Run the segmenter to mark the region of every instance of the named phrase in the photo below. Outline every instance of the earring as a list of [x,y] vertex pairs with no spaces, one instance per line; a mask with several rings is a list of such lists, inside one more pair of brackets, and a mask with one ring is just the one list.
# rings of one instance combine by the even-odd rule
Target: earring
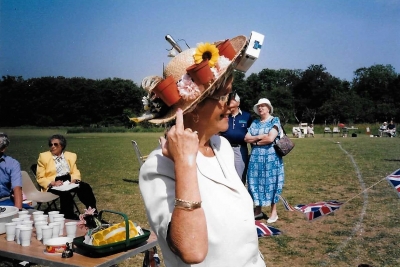
[[199,116],[197,113],[192,115],[194,116],[192,118],[194,123],[198,123],[199,121]]

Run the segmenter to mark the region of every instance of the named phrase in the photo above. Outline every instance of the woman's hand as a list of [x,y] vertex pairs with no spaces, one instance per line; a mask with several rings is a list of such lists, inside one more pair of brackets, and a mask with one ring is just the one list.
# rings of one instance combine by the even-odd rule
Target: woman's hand
[[59,180],[60,181],[53,181],[51,182],[51,186],[56,186],[54,187],[61,186],[63,185],[63,181]]
[[166,140],[163,136],[160,139],[163,155],[172,159],[175,163],[178,162],[189,164],[191,165],[196,163],[196,158],[199,146],[199,140],[197,134],[197,132],[193,132],[191,128],[184,128],[183,119],[183,111],[180,109],[178,109],[176,115],[176,124],[168,131],[166,135]]

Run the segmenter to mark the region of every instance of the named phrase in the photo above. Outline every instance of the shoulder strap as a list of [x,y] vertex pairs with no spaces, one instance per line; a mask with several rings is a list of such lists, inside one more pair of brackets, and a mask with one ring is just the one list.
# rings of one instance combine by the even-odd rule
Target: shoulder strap
[[[282,127],[281,123],[280,126],[282,130],[284,135],[286,135],[286,133],[284,129],[284,127]],[[275,117],[274,117],[272,118],[277,118]]]

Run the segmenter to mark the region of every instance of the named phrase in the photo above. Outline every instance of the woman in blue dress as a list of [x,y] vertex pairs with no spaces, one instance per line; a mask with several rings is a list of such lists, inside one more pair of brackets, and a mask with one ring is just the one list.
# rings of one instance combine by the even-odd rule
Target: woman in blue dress
[[274,139],[278,140],[282,130],[279,118],[271,115],[273,112],[273,107],[268,99],[262,98],[253,106],[254,112],[261,117],[253,121],[244,140],[252,145],[252,149],[249,162],[247,175],[248,183],[248,189],[253,199],[255,207],[254,211],[255,219],[260,219],[264,217],[262,210],[262,206],[271,206],[271,213],[267,221],[269,223],[277,222],[278,216],[276,208],[276,204],[279,200],[279,196],[282,191],[284,180],[284,169],[282,157],[277,154],[273,146]]

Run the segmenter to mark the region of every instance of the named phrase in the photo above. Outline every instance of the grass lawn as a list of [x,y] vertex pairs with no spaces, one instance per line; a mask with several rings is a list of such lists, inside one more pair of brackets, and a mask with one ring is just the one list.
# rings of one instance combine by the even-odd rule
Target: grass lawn
[[[283,235],[260,239],[260,249],[264,256],[268,266],[282,267],[291,266],[356,266],[361,263],[367,263],[373,266],[400,266],[400,249],[397,241],[400,235],[400,201],[395,191],[386,180],[378,181],[400,167],[400,138],[371,138],[364,134],[360,134],[355,138],[344,138],[336,136],[317,134],[315,138],[294,139],[296,145],[293,151],[285,158],[285,183],[283,195],[292,205],[335,199],[346,203],[333,214],[310,222],[299,212],[285,211],[283,205],[278,204],[279,220],[272,225],[281,230]],[[127,214],[129,218],[144,228],[149,228],[142,200],[138,186],[138,174],[139,166],[130,141],[136,140],[143,154],[147,154],[158,145],[158,137],[162,133],[122,133],[66,134],[65,130],[49,129],[44,130],[32,129],[0,129],[8,133],[11,141],[7,154],[20,161],[22,169],[28,171],[31,164],[36,163],[39,153],[48,150],[47,139],[50,135],[58,133],[65,134],[67,141],[67,149],[78,154],[78,167],[82,174],[82,179],[91,184],[98,200],[98,208],[119,211]],[[141,266],[142,254],[125,261],[119,266]],[[262,210],[269,215],[269,207]],[[116,221],[120,218],[109,218]]]

